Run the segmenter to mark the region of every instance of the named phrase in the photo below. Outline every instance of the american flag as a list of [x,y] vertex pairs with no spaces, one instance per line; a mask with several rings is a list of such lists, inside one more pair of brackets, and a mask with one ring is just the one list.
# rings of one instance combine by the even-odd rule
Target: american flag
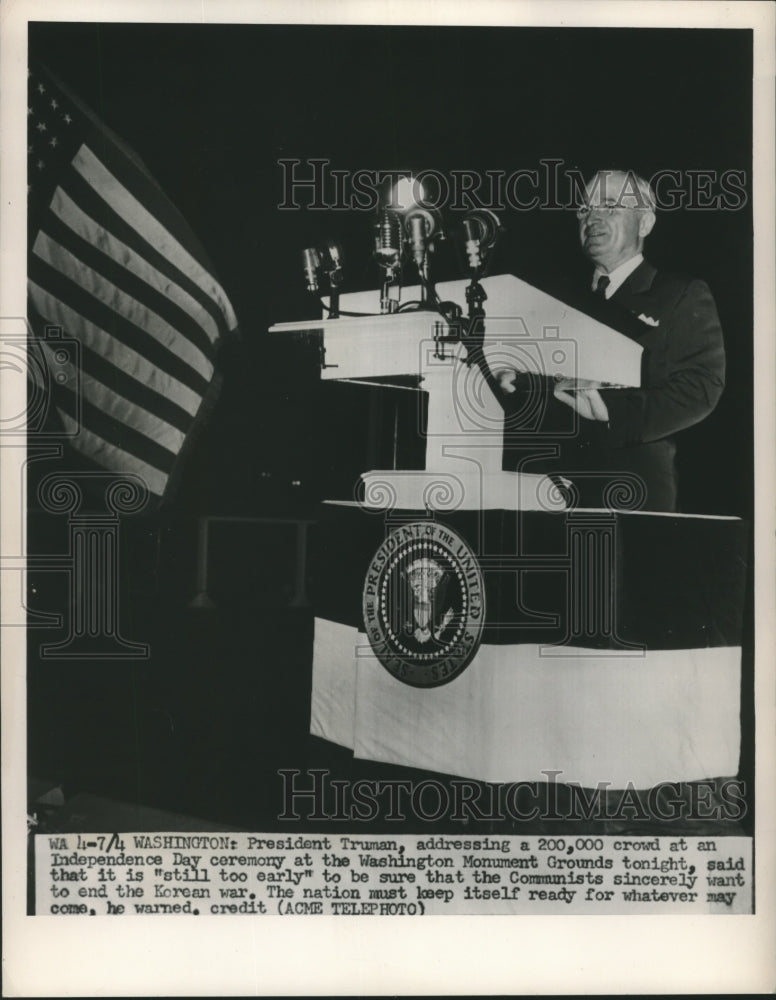
[[[157,498],[168,498],[179,470],[182,448],[213,404],[221,382],[215,366],[219,347],[238,327],[233,309],[196,237],[135,154],[43,69],[29,72],[28,105],[28,288],[33,330],[53,325],[80,344],[80,365],[57,358],[53,401],[74,447],[91,462],[112,472],[138,474]],[[41,340],[41,347],[51,364],[56,348]]]

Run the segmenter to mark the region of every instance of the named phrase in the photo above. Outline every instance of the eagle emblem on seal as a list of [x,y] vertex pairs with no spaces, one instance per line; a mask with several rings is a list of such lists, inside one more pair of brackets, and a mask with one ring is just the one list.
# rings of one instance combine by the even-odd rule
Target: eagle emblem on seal
[[362,598],[364,629],[375,657],[396,679],[413,686],[431,687],[451,682],[472,662],[479,647],[485,620],[485,589],[481,570],[475,554],[461,535],[446,525],[427,520],[405,524],[388,534],[373,556],[366,574]]
[[410,589],[412,602],[412,615],[405,625],[405,631],[421,644],[429,642],[432,638],[437,642],[455,614],[450,605],[444,611],[446,586],[449,574],[436,560],[429,558],[422,558],[414,561],[403,571]]

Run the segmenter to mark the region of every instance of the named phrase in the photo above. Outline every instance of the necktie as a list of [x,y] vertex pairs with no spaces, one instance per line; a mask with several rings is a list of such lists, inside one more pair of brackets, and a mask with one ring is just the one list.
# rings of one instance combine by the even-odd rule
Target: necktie
[[610,283],[610,278],[606,275],[601,275],[598,280],[595,291],[596,296],[601,299],[606,299],[606,290]]

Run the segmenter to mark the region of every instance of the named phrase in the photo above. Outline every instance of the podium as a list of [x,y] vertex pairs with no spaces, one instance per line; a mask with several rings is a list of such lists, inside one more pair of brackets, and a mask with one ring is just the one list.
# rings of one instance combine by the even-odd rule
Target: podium
[[[488,297],[481,344],[485,365],[472,364],[465,333],[457,338],[441,315],[424,311],[278,324],[269,333],[293,338],[318,355],[321,379],[412,393],[423,454],[418,469],[365,468],[351,499],[327,500],[313,532],[312,568],[315,621],[311,733],[352,749],[358,757],[491,782],[546,781],[550,772],[560,781],[625,788],[737,773],[739,753],[740,654],[746,538],[738,519],[640,514],[638,493],[624,483],[610,492],[608,510],[576,510],[562,484],[546,476],[503,470],[504,412],[489,374],[505,368],[526,372],[541,388],[533,401],[540,417],[541,393],[554,383],[639,386],[642,350],[635,342],[509,274],[482,281]],[[353,313],[377,313],[378,291],[342,296],[341,309]],[[437,285],[438,297],[464,305],[466,281]],[[406,300],[418,298],[417,289],[405,289]]]
[[[451,342],[451,326],[436,313],[424,311],[278,324],[269,333],[293,337],[318,349],[322,380],[395,387],[422,397],[423,406],[417,407],[419,433],[424,443],[424,469],[363,469],[363,500],[366,507],[446,510],[496,508],[515,510],[554,508],[561,500],[552,482],[542,475],[503,471],[504,409],[480,367],[467,361],[466,319],[462,320],[464,340]],[[513,276],[499,275],[481,281],[487,295],[487,317],[484,323],[483,357],[490,371],[515,370],[531,375],[536,389],[534,422],[539,423],[542,385],[554,381],[639,386],[642,348],[635,342]],[[379,291],[344,295],[341,304],[344,311],[374,314],[379,308]],[[465,307],[465,280],[438,284],[439,298]],[[407,302],[419,297],[419,288],[405,289]]]

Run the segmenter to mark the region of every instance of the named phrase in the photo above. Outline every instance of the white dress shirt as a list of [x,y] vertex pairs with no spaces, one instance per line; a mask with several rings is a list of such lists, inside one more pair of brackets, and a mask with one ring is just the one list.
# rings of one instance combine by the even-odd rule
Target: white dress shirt
[[595,292],[600,277],[607,276],[610,280],[605,292],[605,298],[608,299],[614,294],[632,272],[642,263],[644,258],[642,252],[619,265],[612,271],[607,274],[603,271],[597,268],[594,273],[592,283],[592,288]]

